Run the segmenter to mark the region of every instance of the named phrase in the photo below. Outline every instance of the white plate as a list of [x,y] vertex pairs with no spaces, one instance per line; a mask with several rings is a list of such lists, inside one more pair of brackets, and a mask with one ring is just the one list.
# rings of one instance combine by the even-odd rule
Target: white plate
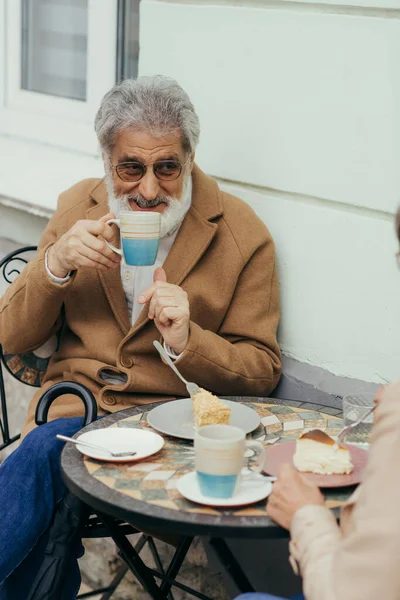
[[76,445],[77,449],[83,454],[92,458],[112,462],[128,462],[140,460],[152,455],[160,450],[164,444],[164,439],[158,434],[148,431],[132,428],[126,428],[107,428],[99,429],[83,433],[76,439],[103,446],[113,452],[126,452],[131,451],[137,453],[119,458],[111,457],[108,453],[95,450],[82,445]]
[[241,506],[254,503],[262,500],[270,494],[272,489],[272,484],[269,479],[261,475],[255,475],[248,479],[242,480],[235,494],[230,498],[216,498],[203,495],[200,489],[196,473],[197,472],[193,471],[180,478],[177,487],[179,493],[187,499],[193,502],[205,505],[227,507]]
[[[166,402],[160,405],[149,412],[147,416],[147,422],[155,429],[167,435],[190,440],[194,439],[196,431],[194,422],[191,397],[179,400]],[[226,405],[230,407],[231,411],[231,415],[230,424],[240,428],[247,434],[255,430],[260,424],[260,417],[254,409],[244,404],[223,399]]]

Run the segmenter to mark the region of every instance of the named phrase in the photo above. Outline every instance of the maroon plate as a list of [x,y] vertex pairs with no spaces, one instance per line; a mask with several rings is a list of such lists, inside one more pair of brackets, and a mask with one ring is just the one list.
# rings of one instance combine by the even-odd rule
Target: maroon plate
[[[338,475],[323,475],[311,473],[302,473],[317,485],[323,488],[331,488],[349,486],[360,483],[362,478],[362,472],[367,462],[368,456],[367,450],[351,445],[346,445],[350,452],[351,458],[354,468],[350,474]],[[293,457],[296,447],[296,442],[286,442],[267,446],[266,451],[266,459],[263,471],[272,476],[277,476],[280,466],[285,463],[289,463],[293,465]]]

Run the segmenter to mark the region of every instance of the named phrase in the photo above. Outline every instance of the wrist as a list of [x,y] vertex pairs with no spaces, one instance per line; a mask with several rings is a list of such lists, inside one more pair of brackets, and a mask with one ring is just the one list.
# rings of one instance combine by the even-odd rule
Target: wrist
[[69,269],[62,266],[59,262],[56,254],[54,250],[54,245],[49,248],[47,259],[48,259],[48,267],[51,273],[56,277],[60,278],[64,278],[69,274]]
[[177,355],[179,355],[183,353],[186,347],[186,343],[184,346],[178,345],[171,345],[167,344],[172,351]]
[[170,347],[178,354],[182,354],[186,348],[188,344],[189,340],[189,329],[183,342],[181,343],[179,343],[175,346],[170,345],[172,346]]

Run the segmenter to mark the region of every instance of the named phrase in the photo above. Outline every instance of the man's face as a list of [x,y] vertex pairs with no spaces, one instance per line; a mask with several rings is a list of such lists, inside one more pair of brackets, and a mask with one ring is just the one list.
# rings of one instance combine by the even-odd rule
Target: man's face
[[117,133],[115,145],[110,158],[113,166],[133,161],[148,165],[145,175],[139,181],[133,182],[122,181],[113,167],[112,176],[115,197],[126,196],[131,210],[145,210],[163,213],[168,209],[168,203],[162,200],[167,197],[181,200],[185,178],[190,174],[193,166],[193,155],[191,155],[189,161],[182,169],[180,176],[176,180],[167,181],[157,178],[153,171],[152,165],[161,160],[177,160],[183,165],[187,160],[187,156],[183,150],[179,134],[170,134],[161,138],[155,138],[144,132],[139,132],[132,129],[126,129]]

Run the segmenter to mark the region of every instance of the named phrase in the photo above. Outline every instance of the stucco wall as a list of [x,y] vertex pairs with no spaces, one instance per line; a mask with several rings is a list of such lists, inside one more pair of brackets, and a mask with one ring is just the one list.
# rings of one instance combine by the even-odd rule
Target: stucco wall
[[161,73],[175,77],[189,93],[201,118],[202,136],[196,160],[204,170],[220,179],[223,187],[245,199],[268,225],[277,244],[282,303],[280,341],[285,354],[342,375],[379,383],[398,376],[397,343],[400,337],[398,310],[400,283],[394,256],[397,250],[392,221],[400,194],[400,1],[365,0],[345,6],[330,2],[240,1],[214,0],[142,0],[140,74]]

